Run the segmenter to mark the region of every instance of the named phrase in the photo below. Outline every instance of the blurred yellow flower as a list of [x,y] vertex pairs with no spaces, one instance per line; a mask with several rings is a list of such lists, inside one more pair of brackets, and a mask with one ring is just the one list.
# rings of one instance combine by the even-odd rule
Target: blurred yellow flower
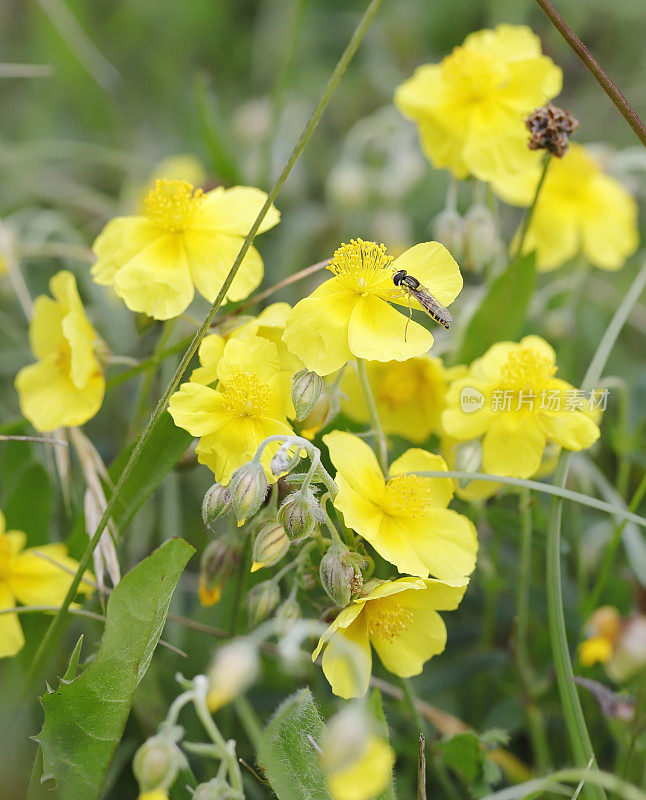
[[[260,336],[246,339],[233,338],[226,343],[217,364],[216,376],[218,381],[216,388],[191,380],[183,384],[170,400],[169,409],[175,423],[200,439],[196,449],[198,460],[212,470],[218,482],[226,484],[236,468],[251,460],[262,441],[272,434],[293,434],[286,418],[294,414],[290,393],[291,375],[282,369],[276,345]],[[267,469],[271,458],[278,448],[277,444],[264,449],[263,462]]]
[[539,470],[547,442],[553,442],[568,450],[577,451],[590,447],[601,434],[590,408],[591,399],[564,381],[554,377],[557,370],[555,353],[549,344],[538,336],[526,336],[520,343],[502,342],[494,345],[470,366],[468,374],[452,383],[447,396],[447,407],[442,416],[442,423],[447,434],[458,442],[482,438],[482,463],[484,472],[528,479]]
[[453,496],[454,482],[450,479],[430,478],[405,473],[424,471],[444,471],[448,468],[442,458],[417,448],[409,449],[391,465],[388,480],[384,477],[375,454],[368,444],[355,435],[338,430],[323,437],[337,472],[335,479],[339,489],[334,501],[335,508],[342,512],[346,524],[368,541],[383,558],[395,565],[400,572],[426,578],[429,574],[444,580],[458,579],[470,574],[476,565],[477,535],[473,523],[466,517],[446,507]]
[[528,136],[524,121],[530,112],[558,94],[562,87],[562,71],[547,57],[542,55],[540,39],[526,26],[499,25],[493,30],[482,30],[471,34],[440,63],[420,66],[412,77],[399,86],[395,93],[395,103],[401,112],[417,122],[423,149],[434,166],[448,169],[459,179],[472,175],[484,181],[525,170],[540,162],[541,156],[528,148]]
[[[172,318],[182,313],[192,301],[195,288],[210,302],[214,301],[242,245],[244,239],[266,199],[266,193],[251,187],[238,186],[227,190],[219,187],[205,194],[186,181],[158,179],[146,198],[146,215],[119,217],[109,222],[94,243],[93,249],[98,259],[91,271],[95,281],[102,285],[113,285],[116,292],[130,309],[160,319]],[[236,301],[244,299],[259,285],[263,275],[263,261],[253,245],[248,251],[225,299]],[[260,226],[259,234],[278,224],[280,213],[272,206]]]
[[[441,414],[445,406],[445,398],[449,383],[467,371],[465,366],[445,368],[441,359],[428,356],[419,356],[402,361],[368,362],[366,368],[383,428],[386,433],[400,435],[415,443],[423,443],[431,433],[441,433]],[[361,422],[369,422],[369,414],[356,370],[346,369],[341,384],[341,389],[344,396],[341,407],[344,413],[352,419]]]
[[36,298],[29,333],[31,348],[38,361],[21,369],[15,379],[22,412],[35,428],[41,432],[50,431],[62,426],[81,425],[95,415],[101,406],[105,390],[105,379],[93,347],[100,340],[86,316],[78,292],[74,275],[68,271],[60,271],[50,281],[50,290],[54,299],[43,295]]
[[397,580],[378,583],[365,596],[355,598],[349,606],[342,610],[321,638],[312,656],[312,660],[316,659],[323,648],[322,669],[335,694],[346,699],[364,695],[368,688],[372,665],[371,644],[377,652],[385,668],[400,677],[409,677],[420,673],[426,661],[444,650],[446,643],[446,627],[437,611],[457,609],[469,580],[449,581],[405,577]]
[[[68,570],[75,572],[79,564],[67,556],[67,548],[61,544],[51,544],[25,549],[27,535],[20,531],[6,531],[5,517],[0,511],[0,610],[15,608],[17,601],[24,605],[59,606],[65,597],[72,579]],[[17,613],[5,613],[0,615],[0,658],[13,656],[20,651],[24,644],[24,638]],[[79,592],[92,593],[91,585],[83,582],[79,588]],[[36,553],[41,553],[48,558],[40,558]],[[59,566],[46,559],[55,560]]]
[[[463,282],[458,265],[444,246],[436,242],[417,244],[395,259],[388,255],[384,246],[358,239],[337,249],[328,267],[334,276],[322,284],[308,297],[296,304],[288,318],[283,338],[289,350],[298,356],[309,370],[325,375],[335,372],[354,357],[380,361],[402,360],[423,354],[432,346],[433,337],[427,329],[412,320],[407,327],[408,318],[391,307],[390,302],[409,307],[409,296],[392,282],[396,270],[406,270],[423,284],[443,306],[448,306],[459,294]],[[416,300],[410,300],[413,309],[421,309]]]
[[[638,247],[637,203],[625,187],[616,179],[606,173],[587,148],[578,144],[570,144],[570,149],[563,158],[552,158],[527,233],[523,248],[524,252],[537,251],[537,267],[545,271],[554,269],[581,252],[590,263],[602,269],[617,270]],[[510,177],[500,176],[492,182],[493,189],[506,201],[514,205],[528,205],[533,199],[539,178],[539,170],[535,169],[520,175]]]
[[154,789],[156,790],[149,791],[139,794],[138,800],[168,800],[168,796],[166,791],[162,789]]

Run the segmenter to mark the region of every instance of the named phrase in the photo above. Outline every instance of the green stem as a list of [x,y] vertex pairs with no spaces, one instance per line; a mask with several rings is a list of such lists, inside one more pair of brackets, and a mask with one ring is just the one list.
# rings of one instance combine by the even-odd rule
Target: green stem
[[518,258],[522,253],[527,234],[531,223],[537,202],[546,177],[551,158],[550,152],[546,152],[544,156],[540,175],[532,201],[525,214],[519,236],[518,243],[513,256],[512,260]]
[[[138,430],[145,419],[146,411],[148,404],[152,386],[156,375],[156,369],[145,371],[140,385],[135,404],[135,409],[132,432]],[[155,346],[152,357],[155,367],[161,362],[160,354],[164,352],[174,329],[177,320],[173,318],[164,322]]]
[[97,526],[94,534],[80,560],[78,569],[59,611],[50,624],[32,661],[25,685],[27,691],[31,681],[39,673],[46,654],[63,625],[66,611],[75,596],[84,573],[89,566],[94,551],[108,522],[112,518],[114,510],[121,498],[121,493],[144,449],[156,424],[164,412],[167,404],[180,382],[187,368],[224,300],[245,256],[258,232],[262,222],[291,171],[313,134],[321,117],[379,8],[383,0],[371,0],[342,55],[337,63],[311,116],[280,175],[265,202],[245,239],[219,292],[196,334],[183,356],[173,377],[160,398],[146,426],[139,436],[130,456],[108,501],[103,515]]
[[257,751],[262,747],[264,739],[263,727],[253,707],[246,697],[242,695],[236,698],[233,702],[234,709],[249,739]]
[[371,423],[376,440],[378,458],[384,477],[387,477],[389,468],[388,459],[388,447],[385,435],[382,427],[373,393],[369,381],[365,361],[364,359],[358,357],[357,362],[358,375],[368,410]]
[[244,797],[244,792],[241,774],[237,759],[235,755],[231,750],[216,725],[202,697],[194,693],[193,702],[197,715],[209,736],[220,752],[221,760],[226,763],[231,786],[235,791],[239,792],[241,797]]

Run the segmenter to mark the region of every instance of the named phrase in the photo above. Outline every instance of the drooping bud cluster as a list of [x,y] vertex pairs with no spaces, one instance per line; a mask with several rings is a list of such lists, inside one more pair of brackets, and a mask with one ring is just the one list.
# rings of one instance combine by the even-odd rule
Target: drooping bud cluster
[[332,601],[339,607],[344,607],[349,603],[352,595],[359,591],[363,584],[363,578],[361,570],[366,564],[365,560],[357,553],[352,553],[346,546],[339,544],[333,544],[322,558],[320,565],[320,578],[322,586]]
[[296,414],[296,420],[301,421],[305,419],[313,409],[319,399],[323,385],[323,379],[315,372],[302,369],[294,375],[292,382],[291,393],[292,400]]
[[278,520],[282,525],[287,535],[293,543],[297,544],[308,538],[314,531],[318,522],[323,521],[324,517],[322,510],[312,490],[308,486],[288,495],[283,502],[278,511]]
[[158,790],[164,791],[170,787],[175,780],[180,769],[186,767],[186,761],[176,742],[181,736],[183,732],[181,728],[170,728],[148,739],[137,751],[133,760],[133,772],[138,782],[141,794]]
[[546,106],[538,108],[526,119],[526,126],[530,134],[529,149],[533,150],[544,149],[561,159],[567,152],[569,148],[569,138],[577,129],[579,124],[577,119],[569,112],[548,102]]
[[258,461],[254,460],[238,468],[232,475],[230,487],[233,510],[240,524],[248,518],[253,516],[261,507],[267,495],[269,486],[263,465]]
[[268,580],[257,584],[249,591],[247,598],[247,610],[249,623],[250,627],[255,627],[258,623],[267,618],[276,607],[280,601],[280,589],[277,582],[272,580]]

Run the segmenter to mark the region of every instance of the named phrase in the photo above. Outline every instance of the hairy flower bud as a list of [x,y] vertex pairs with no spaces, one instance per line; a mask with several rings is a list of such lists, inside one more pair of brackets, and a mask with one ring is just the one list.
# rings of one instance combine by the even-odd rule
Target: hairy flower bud
[[258,623],[267,617],[276,607],[280,600],[280,590],[278,585],[275,581],[269,580],[260,583],[255,586],[249,591],[247,599],[247,608],[249,623],[250,627],[255,627]]
[[461,260],[464,250],[464,240],[465,228],[464,221],[460,214],[454,209],[450,208],[446,208],[436,216],[433,221],[432,226],[435,237],[440,242],[449,250],[455,259]]
[[133,771],[138,782],[141,793],[152,791],[157,789],[164,790],[170,787],[174,782],[178,772],[184,766],[185,760],[181,752],[171,737],[163,733],[161,733],[148,739],[137,751],[133,760]]
[[344,607],[350,602],[351,596],[361,588],[363,584],[361,568],[365,563],[362,557],[355,553],[351,553],[347,547],[334,543],[328,550],[321,560],[319,573],[322,586],[332,601],[339,607]]
[[323,379],[315,372],[302,369],[293,376],[291,390],[291,397],[296,414],[296,420],[301,421],[305,419],[315,406],[320,396],[323,385]]
[[192,800],[224,800],[234,795],[233,790],[229,784],[221,778],[217,777],[207,782],[197,785],[192,796]]
[[241,637],[225,645],[218,650],[207,675],[208,688],[206,700],[209,710],[213,712],[219,709],[232,699],[246,690],[255,680],[259,671],[259,661],[256,647],[250,639]]
[[278,520],[283,526],[288,536],[293,543],[299,543],[310,536],[313,532],[318,521],[322,521],[322,512],[319,504],[311,490],[307,488],[290,494],[285,499],[278,511]]
[[216,604],[220,599],[222,588],[238,566],[241,555],[241,547],[239,542],[224,538],[211,542],[205,549],[201,557],[199,584],[199,594],[202,605],[209,606]]
[[472,207],[464,218],[464,242],[466,253],[466,258],[470,267],[474,272],[478,272],[489,263],[501,251],[502,245],[496,220],[491,211],[485,206],[479,204]]
[[303,617],[299,603],[293,598],[289,598],[279,605],[276,611],[275,616],[278,621],[288,625],[297,621]]
[[239,468],[233,473],[230,484],[233,509],[239,523],[254,515],[261,507],[266,497],[269,486],[263,465],[258,461],[252,461]]
[[253,547],[253,563],[251,571],[254,572],[259,568],[272,566],[280,561],[285,555],[291,544],[282,525],[277,522],[266,522],[260,529],[255,539]]
[[310,412],[303,421],[303,426],[301,430],[301,434],[304,438],[313,439],[316,434],[330,423],[337,415],[340,409],[340,401],[337,394],[323,390],[318,400]]
[[[473,439],[460,444],[456,446],[454,465],[456,471],[471,473],[476,473],[480,471],[482,460],[482,445],[480,439]],[[458,483],[462,489],[467,487],[471,479],[459,479]]]
[[295,455],[289,452],[289,447],[282,446],[273,457],[270,463],[270,468],[274,476],[280,476],[292,469],[300,459],[299,455]]
[[213,530],[212,526],[215,521],[229,513],[232,505],[231,492],[229,486],[223,486],[219,483],[214,483],[207,491],[204,496],[202,506],[202,517],[204,524],[208,529]]

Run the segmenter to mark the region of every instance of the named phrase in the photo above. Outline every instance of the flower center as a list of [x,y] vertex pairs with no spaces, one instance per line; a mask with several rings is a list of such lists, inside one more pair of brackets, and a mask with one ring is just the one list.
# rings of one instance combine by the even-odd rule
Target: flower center
[[376,391],[378,403],[386,406],[391,410],[397,410],[407,405],[420,396],[423,391],[429,388],[423,383],[421,371],[413,364],[405,362],[396,362],[386,366],[379,379]]
[[431,482],[426,478],[416,475],[397,475],[388,480],[386,486],[386,512],[395,515],[403,515],[411,517],[421,516],[433,503],[433,492]]
[[495,61],[491,56],[468,47],[461,46],[455,48],[451,54],[444,59],[443,66],[444,75],[451,88],[455,100],[461,103],[469,102],[474,103],[485,99],[498,88],[505,78],[506,72],[503,66]]
[[349,244],[343,243],[335,252],[327,268],[338,278],[342,281],[347,289],[362,294],[384,294],[391,295],[395,293],[395,287],[392,281],[393,271],[392,265],[393,257],[387,254],[385,245],[365,241],[361,239],[352,239]]
[[0,581],[4,581],[9,577],[11,564],[13,557],[13,552],[11,544],[8,538],[4,535],[0,535]]
[[401,605],[390,598],[380,598],[368,601],[365,605],[365,611],[369,635],[385,639],[391,643],[400,638],[412,620],[413,615],[411,611],[403,609]]
[[500,386],[506,390],[530,392],[537,392],[541,390],[549,379],[556,373],[557,368],[549,358],[542,356],[534,349],[530,347],[524,347],[510,353],[501,370]]
[[145,205],[148,217],[161,227],[170,232],[180,232],[187,228],[196,210],[205,199],[201,189],[195,189],[189,182],[177,180],[157,179],[153,188],[147,195],[145,199]]
[[223,401],[225,409],[234,416],[256,418],[263,415],[271,398],[271,390],[269,386],[261,381],[257,375],[249,372],[237,372],[228,377],[222,391]]

